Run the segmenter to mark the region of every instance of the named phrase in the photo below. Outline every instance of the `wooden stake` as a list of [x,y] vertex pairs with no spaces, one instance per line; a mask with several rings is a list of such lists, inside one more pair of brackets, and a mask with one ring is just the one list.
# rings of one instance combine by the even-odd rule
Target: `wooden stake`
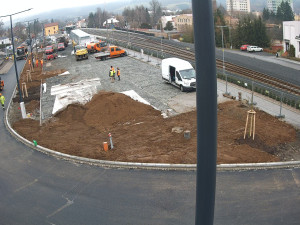
[[28,94],[26,84],[24,81],[22,84],[22,89],[23,99],[24,97],[24,88],[25,90],[26,97],[28,97]]
[[250,114],[250,122],[249,137],[253,136],[252,137],[254,141],[255,133],[255,118],[256,112],[252,109],[247,112],[247,114],[246,123],[244,133],[244,140],[246,137],[248,123],[249,117]]

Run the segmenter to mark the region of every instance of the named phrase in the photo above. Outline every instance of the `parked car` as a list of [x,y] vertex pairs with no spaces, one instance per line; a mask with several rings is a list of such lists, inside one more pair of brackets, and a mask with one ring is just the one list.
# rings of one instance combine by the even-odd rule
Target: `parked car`
[[46,46],[45,50],[45,54],[47,55],[54,54],[52,53],[56,52],[56,50],[54,46],[52,45],[48,46]]
[[262,52],[263,50],[263,48],[256,46],[248,46],[247,49],[248,52]]
[[58,51],[62,51],[65,50],[65,46],[64,43],[58,43]]
[[244,46],[243,44],[240,48],[241,51],[247,51],[247,47],[250,45],[246,44]]

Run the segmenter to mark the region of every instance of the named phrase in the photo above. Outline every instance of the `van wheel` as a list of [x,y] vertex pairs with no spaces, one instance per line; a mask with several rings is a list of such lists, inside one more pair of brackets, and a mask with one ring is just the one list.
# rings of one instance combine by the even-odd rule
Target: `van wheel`
[[181,92],[185,92],[183,91],[185,90],[183,86],[181,84],[180,88]]

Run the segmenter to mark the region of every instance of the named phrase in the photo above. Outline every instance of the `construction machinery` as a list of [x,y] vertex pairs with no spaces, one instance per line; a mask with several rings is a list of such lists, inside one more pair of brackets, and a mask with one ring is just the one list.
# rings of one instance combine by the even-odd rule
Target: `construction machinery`
[[26,50],[25,46],[19,46],[21,47],[17,47],[16,58],[16,60],[25,59],[26,59],[26,51],[24,50]]
[[88,51],[86,47],[81,45],[76,45],[75,48],[75,55],[76,61],[84,59],[88,59]]

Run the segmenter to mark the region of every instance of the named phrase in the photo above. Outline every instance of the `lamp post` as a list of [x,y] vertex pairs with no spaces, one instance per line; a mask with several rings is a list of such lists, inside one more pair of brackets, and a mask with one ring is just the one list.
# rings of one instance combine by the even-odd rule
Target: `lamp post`
[[13,50],[14,65],[15,69],[16,77],[18,88],[20,103],[21,112],[23,120],[25,117],[26,119],[26,111],[22,96],[19,82],[19,78],[17,68],[15,53],[14,40],[13,33],[12,20],[12,16],[18,14],[31,10],[33,8],[31,8],[29,9],[15,13],[3,16],[0,16],[0,18],[3,17],[10,17],[11,33],[12,42]]
[[223,32],[223,28],[225,27],[229,27],[227,26],[217,26],[215,27],[219,27],[221,28],[222,38],[222,53],[223,69],[223,76],[225,76],[226,80],[226,89],[225,94],[229,94],[227,90],[228,85],[227,84],[227,73],[226,75],[225,70],[224,55],[224,46],[223,35],[224,37]]

